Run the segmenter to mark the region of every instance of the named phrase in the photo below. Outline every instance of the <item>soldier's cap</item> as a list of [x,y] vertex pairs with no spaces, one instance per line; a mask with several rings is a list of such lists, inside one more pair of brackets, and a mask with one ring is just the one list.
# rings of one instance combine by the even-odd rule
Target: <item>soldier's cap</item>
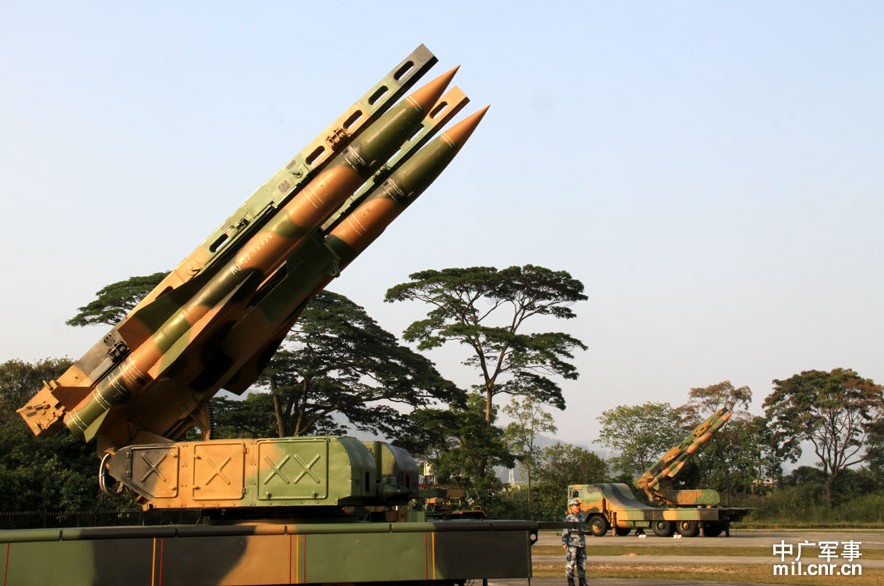
[[569,506],[580,506],[581,503],[580,503],[579,499],[575,499],[577,498],[573,499],[569,502]]

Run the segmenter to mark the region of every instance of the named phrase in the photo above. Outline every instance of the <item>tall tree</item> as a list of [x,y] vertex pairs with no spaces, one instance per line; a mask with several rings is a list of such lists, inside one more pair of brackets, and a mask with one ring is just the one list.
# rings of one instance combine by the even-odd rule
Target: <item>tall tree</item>
[[430,464],[437,481],[441,483],[454,482],[466,489],[469,495],[481,505],[486,506],[493,500],[502,486],[493,471],[494,466],[512,467],[515,462],[507,447],[502,430],[496,426],[487,426],[484,417],[484,400],[476,394],[470,394],[464,402],[455,402],[447,409],[418,409],[413,415],[413,426],[424,428],[424,432],[417,437],[399,439],[395,443],[419,456]]
[[557,444],[544,450],[536,468],[537,490],[537,506],[535,510],[535,516],[542,519],[559,521],[566,510],[567,496],[567,486],[571,484],[585,484],[609,481],[608,468],[604,460],[593,452],[572,444]]
[[884,415],[884,387],[861,377],[851,369],[836,368],[829,372],[813,370],[803,372],[784,380],[774,380],[774,391],[764,400],[764,408],[782,457],[797,461],[802,452],[801,442],[808,442],[812,445],[826,479],[825,484],[827,506],[834,507],[837,480],[849,467],[868,460],[869,454],[866,448],[868,434],[874,432],[873,427]]
[[529,517],[533,516],[532,495],[532,473],[538,458],[543,450],[537,445],[538,435],[545,433],[555,433],[557,429],[551,415],[542,408],[541,404],[528,397],[519,398],[515,397],[504,409],[504,413],[513,420],[504,430],[505,439],[510,450],[519,461],[526,473],[527,479],[527,505]]
[[679,412],[668,403],[647,402],[641,405],[631,406],[623,405],[605,411],[597,419],[601,425],[599,437],[600,443],[614,450],[617,454],[608,460],[623,474],[636,478],[640,476],[670,448],[680,442],[685,434],[679,423],[681,419]]
[[362,308],[343,296],[322,290],[305,308],[289,334],[283,348],[278,351],[259,379],[259,383],[270,390],[279,436],[344,432],[349,425],[364,431],[392,436],[404,423],[405,411],[426,406],[435,401],[451,401],[460,391],[451,383],[440,376],[430,361],[399,343],[394,336],[379,326]]
[[414,322],[404,331],[406,341],[417,342],[420,350],[436,349],[449,342],[466,346],[470,353],[464,364],[478,369],[482,382],[476,387],[485,396],[485,419],[489,427],[493,420],[493,398],[502,393],[518,396],[532,396],[535,400],[563,409],[565,402],[555,376],[574,381],[579,375],[571,361],[574,349],[587,349],[580,340],[561,332],[525,333],[525,326],[532,318],[543,316],[565,319],[576,317],[570,306],[585,299],[582,283],[564,271],[555,271],[532,265],[499,270],[491,267],[454,268],[422,271],[409,276],[410,281],[390,288],[384,297],[387,302],[417,300],[433,307],[425,319]]
[[213,426],[211,439],[240,438],[257,438],[274,437],[278,435],[278,423],[274,412],[273,397],[268,393],[250,393],[243,398],[232,399],[222,395],[213,397],[210,402]]
[[115,325],[133,309],[143,297],[162,281],[167,273],[159,272],[151,275],[141,276],[135,276],[128,279],[110,284],[98,291],[94,300],[79,309],[77,314],[67,321],[67,325],[82,326],[103,324],[111,326]]
[[687,403],[678,409],[683,413],[685,426],[695,426],[722,407],[727,407],[734,412],[732,419],[740,419],[747,420],[751,417],[747,410],[752,401],[752,392],[748,386],[736,388],[730,381],[725,381],[705,387],[693,388],[689,391]]
[[736,387],[729,380],[704,387],[693,388],[688,392],[689,401],[678,409],[681,414],[683,427],[688,430],[698,425],[723,406],[733,411],[730,421],[722,428],[715,435],[691,461],[691,470],[695,471],[695,480],[701,486],[717,490],[724,495],[724,503],[729,505],[731,497],[738,493],[751,493],[760,484],[756,481],[766,478],[765,458],[763,454],[764,444],[757,441],[758,431],[751,415],[747,410],[752,400],[752,392],[748,386]]
[[[217,435],[267,433],[266,420],[269,413],[275,423],[273,434],[281,436],[317,433],[343,433],[350,424],[361,430],[389,435],[404,424],[403,406],[409,409],[425,405],[434,400],[449,401],[459,392],[454,385],[440,376],[430,361],[405,347],[367,315],[363,309],[345,297],[328,291],[322,291],[307,304],[283,346],[276,354],[257,383],[272,392],[268,398],[246,398],[243,402],[216,397],[211,404],[216,411]],[[80,309],[79,313],[68,321],[70,325],[115,324],[164,278],[165,272],[146,276],[139,276],[108,285],[99,291],[95,300]]]

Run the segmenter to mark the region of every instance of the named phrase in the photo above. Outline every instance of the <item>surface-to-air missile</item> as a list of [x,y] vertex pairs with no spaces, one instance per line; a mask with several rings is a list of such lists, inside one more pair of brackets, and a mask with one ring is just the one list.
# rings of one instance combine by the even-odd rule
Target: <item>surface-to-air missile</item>
[[723,407],[714,413],[696,428],[681,442],[668,451],[636,481],[635,485],[645,491],[652,502],[662,505],[717,505],[720,501],[719,493],[711,489],[697,490],[674,490],[673,480],[692,456],[697,453],[732,416],[732,412],[728,407]]
[[36,435],[50,434],[65,426],[88,441],[97,437],[99,453],[111,453],[127,445],[179,439],[194,425],[208,432],[207,401],[221,388],[240,394],[251,385],[291,327],[306,302],[369,245],[399,213],[423,191],[449,163],[481,120],[484,108],[424,145],[468,100],[457,87],[443,96],[456,68],[394,103],[436,60],[422,45],[255,193],[231,218],[178,266],[117,325],[58,380],[48,382],[19,412]]
[[[287,164],[168,275],[123,320],[57,380],[50,381],[19,411],[35,435],[48,435],[64,428],[98,444],[102,485],[110,474],[146,508],[199,509],[208,525],[0,531],[0,561],[10,584],[231,584],[428,583],[450,586],[487,578],[528,578],[531,574],[530,546],[537,540],[537,523],[526,521],[460,521],[428,522],[398,506],[417,496],[417,466],[408,453],[387,443],[343,437],[304,437],[261,439],[211,439],[208,401],[220,388],[242,394],[256,379],[309,300],[357,256],[436,178],[467,140],[486,111],[480,110],[429,141],[468,101],[456,86],[443,94],[454,69],[400,100],[437,60],[422,44]],[[193,426],[204,431],[201,441],[180,441]]]

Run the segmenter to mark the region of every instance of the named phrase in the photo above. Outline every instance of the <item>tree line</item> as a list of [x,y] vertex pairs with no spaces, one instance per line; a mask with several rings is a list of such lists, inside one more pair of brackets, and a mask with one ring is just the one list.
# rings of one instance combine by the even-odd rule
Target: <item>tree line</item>
[[[773,392],[764,400],[764,417],[748,414],[752,391],[726,382],[690,390],[687,404],[674,407],[665,402],[618,406],[598,416],[602,431],[597,441],[614,454],[606,460],[585,448],[569,444],[540,445],[557,431],[547,408],[566,409],[560,382],[579,378],[572,358],[587,346],[565,332],[528,330],[527,325],[575,318],[574,305],[586,299],[582,284],[565,272],[527,265],[502,269],[479,267],[421,271],[387,291],[386,302],[418,302],[429,308],[425,317],[411,324],[402,335],[417,351],[403,344],[348,298],[326,290],[318,294],[308,305],[256,384],[244,397],[218,396],[212,399],[213,438],[361,433],[385,437],[429,465],[435,482],[457,484],[466,490],[471,502],[496,516],[559,519],[567,484],[612,481],[631,482],[697,424],[722,405],[735,409],[733,418],[679,476],[686,486],[718,489],[728,503],[765,495],[791,483],[821,483],[828,507],[837,505],[842,484],[848,493],[860,486],[881,490],[884,436],[882,387],[851,370],[807,371],[774,382]],[[64,434],[38,442],[14,412],[47,380],[55,378],[69,366],[69,360],[51,359],[30,363],[13,360],[0,365],[0,510],[46,509],[77,510],[113,506],[95,487],[96,460],[91,448]],[[67,323],[71,325],[116,324],[164,275],[160,273],[107,285]],[[477,384],[463,390],[441,375],[431,361],[418,352],[454,344],[463,350],[463,364],[475,371]],[[783,476],[782,463],[799,459],[806,448],[812,450],[819,467]],[[512,487],[500,480],[499,469],[517,467],[528,482]],[[501,426],[501,411],[511,423]]]

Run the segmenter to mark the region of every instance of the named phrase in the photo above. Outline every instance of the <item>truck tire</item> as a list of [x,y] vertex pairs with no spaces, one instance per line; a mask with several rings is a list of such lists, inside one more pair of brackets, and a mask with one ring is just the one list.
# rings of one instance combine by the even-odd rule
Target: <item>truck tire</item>
[[607,533],[609,526],[607,520],[601,515],[594,515],[589,518],[587,523],[589,526],[591,534],[596,537],[602,537]]
[[620,536],[627,536],[631,532],[631,528],[627,527],[623,528],[619,527],[615,527],[614,530],[615,535]]
[[720,522],[706,522],[702,528],[702,532],[704,537],[716,537],[720,535],[724,530],[724,524]]
[[681,520],[676,522],[676,531],[684,537],[696,537],[699,533],[699,525],[697,521],[689,521]]
[[668,537],[673,535],[675,528],[672,522],[664,520],[658,520],[652,522],[651,527],[655,535],[662,537]]

